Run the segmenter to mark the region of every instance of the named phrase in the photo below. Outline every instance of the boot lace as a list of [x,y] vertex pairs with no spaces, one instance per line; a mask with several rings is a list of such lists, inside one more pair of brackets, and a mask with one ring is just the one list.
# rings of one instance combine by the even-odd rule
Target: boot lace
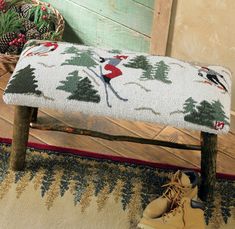
[[162,187],[168,187],[166,191],[163,193],[163,197],[164,197],[169,200],[170,204],[171,202],[170,209],[173,209],[177,204],[186,192],[190,190],[190,187],[185,187],[180,183],[180,179],[178,174],[176,174],[171,180],[168,184],[163,185]]
[[162,215],[163,222],[167,222],[167,219],[171,218],[169,217],[173,217],[178,213],[180,214],[183,210],[183,206],[185,201],[183,202],[179,202],[179,200],[176,204],[176,206],[168,212],[163,214],[163,217]]

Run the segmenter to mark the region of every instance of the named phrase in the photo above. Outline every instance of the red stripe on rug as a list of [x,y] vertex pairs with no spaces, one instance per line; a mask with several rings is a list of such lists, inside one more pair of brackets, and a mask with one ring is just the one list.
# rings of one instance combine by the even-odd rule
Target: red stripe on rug
[[[61,147],[44,144],[37,143],[33,143],[29,142],[26,146],[41,150],[47,150],[59,152],[64,153],[69,153],[90,158],[100,159],[109,160],[116,162],[126,163],[142,165],[145,165],[157,168],[179,170],[177,169],[184,170],[193,170],[200,173],[200,169],[183,167],[167,164],[158,163],[136,159],[124,157],[108,155],[100,153],[97,153],[86,151],[75,149],[65,147]],[[227,179],[231,180],[235,180],[235,175],[231,174],[219,173],[217,173],[217,178]],[[12,139],[6,138],[1,138],[0,136],[0,142],[10,144],[12,143]]]

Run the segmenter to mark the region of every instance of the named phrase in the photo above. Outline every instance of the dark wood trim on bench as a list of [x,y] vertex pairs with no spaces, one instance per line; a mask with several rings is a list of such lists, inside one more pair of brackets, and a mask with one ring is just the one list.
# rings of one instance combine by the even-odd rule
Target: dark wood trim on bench
[[166,147],[183,149],[194,150],[201,150],[201,180],[200,191],[199,195],[202,200],[206,200],[209,196],[213,196],[214,189],[216,178],[216,168],[217,146],[217,135],[203,132],[201,132],[201,146],[197,145],[191,145],[175,143],[164,141],[149,139],[132,137],[130,136],[112,135],[90,130],[75,128],[70,126],[58,125],[43,125],[35,123],[30,123],[33,114],[32,122],[37,120],[37,109],[28,107],[19,106],[15,106],[15,115],[13,137],[13,141],[10,164],[12,170],[21,170],[24,168],[26,151],[27,141],[28,141],[29,129],[30,125],[33,128],[43,130],[60,131],[74,134],[85,135],[101,138],[108,140],[115,141],[124,141],[163,146]]

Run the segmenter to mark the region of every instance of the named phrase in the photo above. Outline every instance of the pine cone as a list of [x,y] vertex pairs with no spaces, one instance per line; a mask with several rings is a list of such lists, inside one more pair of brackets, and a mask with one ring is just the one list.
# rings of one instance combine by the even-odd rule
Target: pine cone
[[21,10],[19,6],[16,6],[14,5],[10,7],[9,10],[13,10],[14,11],[20,16],[21,14]]
[[43,26],[39,29],[37,30],[39,31],[41,35],[45,33],[49,32],[49,26]]
[[22,21],[23,26],[26,32],[32,29],[36,29],[36,25],[28,19],[24,18]]
[[19,47],[15,46],[11,46],[7,48],[9,49],[6,50],[6,54],[18,55],[19,53]]
[[21,14],[24,18],[28,18],[30,9],[32,8],[32,5],[30,4],[25,4],[21,6]]
[[26,34],[26,40],[35,39],[39,39],[37,40],[41,39],[41,36],[39,32],[35,29],[31,29],[27,31]]
[[10,32],[5,34],[0,38],[0,48],[2,53],[5,53],[9,46],[9,42],[10,42],[16,38],[17,36],[18,35],[14,32]]
[[6,47],[0,44],[0,53],[5,53],[6,48],[5,50],[5,48]]

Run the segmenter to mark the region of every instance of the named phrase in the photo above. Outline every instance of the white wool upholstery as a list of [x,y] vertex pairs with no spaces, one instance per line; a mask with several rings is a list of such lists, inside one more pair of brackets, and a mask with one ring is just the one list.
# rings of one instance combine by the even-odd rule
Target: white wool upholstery
[[225,68],[218,66],[201,66],[168,57],[158,56],[153,56],[143,53],[115,50],[109,50],[61,42],[33,41],[27,43],[21,55],[14,72],[7,86],[3,97],[4,101],[8,104],[55,109],[65,112],[82,112],[86,114],[102,115],[117,118],[150,122],[203,131],[216,134],[228,132],[230,123],[231,81],[231,73]]

